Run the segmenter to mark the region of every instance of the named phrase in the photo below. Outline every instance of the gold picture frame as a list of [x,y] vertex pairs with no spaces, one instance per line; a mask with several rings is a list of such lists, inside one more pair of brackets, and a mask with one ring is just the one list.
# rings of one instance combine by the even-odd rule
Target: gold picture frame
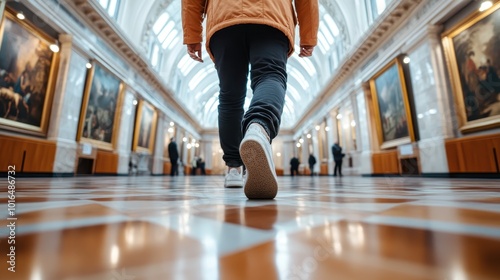
[[138,104],[136,115],[133,142],[133,152],[140,152],[152,154],[154,150],[155,139],[158,114],[155,108],[150,104],[143,100],[140,100]]
[[381,149],[387,149],[396,147],[400,145],[407,144],[415,141],[415,137],[412,118],[411,109],[405,79],[403,68],[398,57],[382,69],[373,77],[370,80],[370,89],[372,94],[374,111],[376,116],[376,128],[380,146]]
[[51,37],[25,19],[21,20],[15,16],[15,12],[7,8],[1,18],[0,37],[0,128],[23,133],[41,136],[46,136],[48,128],[53,97],[59,64],[59,55],[50,49],[50,45],[56,42],[56,39]]
[[91,67],[88,71],[81,110],[77,136],[77,141],[90,144],[104,150],[112,150],[116,149],[116,141],[118,136],[120,123],[119,123],[122,107],[125,84],[115,76],[98,63],[93,62]]
[[500,11],[500,1],[484,12],[477,11],[443,34],[442,39],[453,90],[460,123],[460,129],[462,133],[466,133],[489,129],[500,126],[500,73],[500,55],[498,51],[500,47]]

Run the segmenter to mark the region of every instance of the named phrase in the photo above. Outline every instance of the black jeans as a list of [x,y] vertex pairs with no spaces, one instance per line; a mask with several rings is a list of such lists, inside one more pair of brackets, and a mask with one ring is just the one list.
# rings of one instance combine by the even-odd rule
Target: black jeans
[[342,160],[335,160],[334,175],[335,177],[337,174],[337,169],[338,171],[340,176],[342,176]]
[[[268,133],[270,139],[274,139],[278,133],[285,100],[287,77],[286,66],[289,48],[289,42],[287,38],[281,31],[265,25],[243,24],[225,28],[215,33],[210,40],[210,48],[214,57],[220,85],[219,104],[218,110],[219,114],[219,136],[224,153],[223,158],[227,166],[236,167],[243,165],[239,152],[239,146],[245,132],[249,125],[254,122],[261,124]],[[244,114],[244,106],[247,90],[247,83],[249,70],[253,95],[248,111]]]
[[171,171],[170,175],[173,176],[178,175],[178,164],[177,160],[173,160],[172,158],[171,163]]

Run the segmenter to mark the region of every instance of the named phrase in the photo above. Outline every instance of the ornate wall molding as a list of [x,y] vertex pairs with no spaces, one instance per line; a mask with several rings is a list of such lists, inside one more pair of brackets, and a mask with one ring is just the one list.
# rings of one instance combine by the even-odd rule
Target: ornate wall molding
[[[107,43],[120,55],[127,61],[137,74],[138,74],[147,82],[149,87],[153,89],[164,97],[170,106],[179,113],[181,117],[187,121],[196,131],[201,131],[201,127],[176,99],[172,92],[159,76],[149,65],[148,61],[144,56],[143,51],[135,48],[133,44],[121,30],[113,20],[111,20],[97,2],[88,0],[64,0],[64,4],[69,6],[72,10],[76,11],[81,18],[85,21],[88,26],[96,31],[106,43]],[[160,2],[156,5],[166,5]],[[171,3],[170,0],[165,1]],[[151,9],[154,11],[159,9]]]
[[426,0],[403,0],[399,1],[394,1],[394,4],[388,8],[364,35],[351,49],[345,56],[337,71],[333,76],[330,81],[318,95],[318,97],[309,107],[297,123],[294,130],[300,130],[307,123],[313,119],[318,111],[324,111],[324,105],[329,103],[328,100],[336,93],[345,86],[355,73],[370,56],[377,52],[381,45],[388,37],[391,34],[398,29],[403,22],[407,20],[409,16],[413,13],[421,2]]

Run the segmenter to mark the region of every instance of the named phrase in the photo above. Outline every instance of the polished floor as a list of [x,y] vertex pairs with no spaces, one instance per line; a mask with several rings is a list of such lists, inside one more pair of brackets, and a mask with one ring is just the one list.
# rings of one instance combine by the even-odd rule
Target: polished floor
[[[268,201],[248,201],[240,189],[223,189],[223,176],[189,177],[98,177],[17,179],[16,184],[15,272],[8,271],[9,227],[0,228],[0,279],[46,280],[75,279],[137,280],[142,279],[258,279],[444,279],[454,280],[477,279],[500,279],[500,180],[465,180],[402,178],[320,177],[280,177],[278,198]],[[4,206],[0,214],[8,225],[7,191],[4,186],[0,200]]]

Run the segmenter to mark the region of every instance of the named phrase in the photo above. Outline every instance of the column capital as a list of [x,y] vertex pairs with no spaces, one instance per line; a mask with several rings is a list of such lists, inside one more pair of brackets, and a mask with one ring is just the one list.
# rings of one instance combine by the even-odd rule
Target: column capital
[[427,25],[427,34],[433,36],[440,36],[444,29],[444,25],[440,24],[435,24],[437,25],[429,24],[431,25]]
[[67,43],[71,44],[73,40],[73,35],[69,34],[60,34],[58,40],[61,44],[69,44]]

